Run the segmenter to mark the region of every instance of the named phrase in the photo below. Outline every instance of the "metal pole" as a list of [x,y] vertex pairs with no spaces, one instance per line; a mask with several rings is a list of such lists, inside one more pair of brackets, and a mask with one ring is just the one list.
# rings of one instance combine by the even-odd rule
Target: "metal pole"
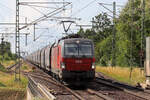
[[27,26],[27,17],[25,17],[25,23]]
[[145,0],[143,0],[141,1],[142,5],[142,23],[141,27],[142,25],[141,30],[141,44],[140,57],[140,67],[143,67],[144,61],[144,46],[145,48],[144,38],[145,28],[144,30],[145,26],[144,24],[145,24],[144,20],[145,22]]
[[116,47],[116,29],[115,25],[116,13],[116,2],[113,2],[113,35],[112,48],[112,67],[116,66],[116,49],[115,51]]
[[[20,33],[19,29],[20,31],[19,26],[19,0],[16,0],[16,40],[15,38],[16,42],[16,45],[15,50],[17,58],[16,59],[16,63],[18,63],[18,66],[16,66],[15,71],[15,81],[20,81],[20,68],[21,64],[20,60],[21,62],[20,55]],[[19,74],[19,75],[18,76],[18,74]]]
[[27,35],[29,34],[25,34],[25,44],[27,47]]
[[129,76],[131,80],[132,75],[132,73],[133,67],[132,69],[133,65],[133,50],[132,52],[133,48],[133,20],[134,6],[133,5],[134,1],[133,0],[129,0],[130,4],[130,9],[131,23],[131,30],[130,37],[131,35],[130,39],[131,37],[131,42],[130,47],[131,45],[130,50],[130,76]]
[[34,37],[33,41],[35,41],[35,25],[37,24],[34,24],[34,35],[33,39]]

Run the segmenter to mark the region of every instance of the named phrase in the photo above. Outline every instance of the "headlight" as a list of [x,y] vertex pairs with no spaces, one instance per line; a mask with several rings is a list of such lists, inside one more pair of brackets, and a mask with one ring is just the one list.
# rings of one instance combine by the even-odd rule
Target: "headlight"
[[61,63],[61,68],[64,69],[65,69],[65,64],[63,63]]
[[95,63],[92,64],[92,69],[95,69]]

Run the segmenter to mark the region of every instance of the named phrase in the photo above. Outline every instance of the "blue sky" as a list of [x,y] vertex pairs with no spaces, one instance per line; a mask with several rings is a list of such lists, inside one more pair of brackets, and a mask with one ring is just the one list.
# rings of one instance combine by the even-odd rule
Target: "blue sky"
[[[29,28],[21,31],[22,32],[30,33],[29,37],[28,38],[28,46],[25,46],[25,38],[23,37],[21,37],[21,50],[24,51],[29,51],[30,53],[37,50],[38,49],[42,48],[44,46],[53,42],[64,35],[61,34],[64,33],[63,28],[59,21],[52,21],[48,20],[50,21],[41,22],[35,27],[40,28],[47,28],[45,29],[37,29],[36,32],[37,41],[34,42],[33,39],[33,26],[27,27]],[[64,1],[71,2],[72,2],[72,6],[68,6],[65,14],[63,13],[58,14],[57,17],[64,16],[68,17],[70,16],[83,19],[80,21],[75,21],[79,24],[86,24],[90,25],[92,23],[90,22],[92,18],[102,12],[106,12],[110,15],[113,15],[110,12],[98,4],[100,3],[104,3],[111,4],[115,1],[117,4],[117,5],[121,5],[124,6],[127,2],[127,0],[83,0],[65,0]],[[15,5],[16,1],[14,0],[1,0],[0,3],[0,13],[1,11],[0,18],[0,22],[15,22],[15,9],[16,9]],[[20,6],[20,22],[25,22],[25,18],[26,16],[28,18],[28,22],[30,22],[40,17],[40,16],[44,16],[40,13],[44,13],[45,14],[51,10],[49,9],[40,8],[35,8],[27,6]],[[0,26],[0,31],[2,32],[6,32],[10,33],[11,32],[15,32],[15,26]],[[13,53],[14,51],[15,43],[15,39],[13,35],[6,37],[4,39],[10,42],[11,42],[12,48]],[[76,27],[75,24],[73,24],[70,31],[68,32],[71,32],[75,33],[79,28],[80,27]],[[63,1],[64,0],[33,0],[32,1],[39,1],[43,2],[50,1]],[[120,12],[122,8],[121,7],[117,7],[117,14],[119,14],[119,10]],[[31,1],[32,0],[20,0],[20,2]],[[53,7],[60,7],[60,5],[50,5]],[[108,7],[110,9],[114,8],[111,6],[105,6]],[[43,6],[47,6],[49,5],[45,5]]]

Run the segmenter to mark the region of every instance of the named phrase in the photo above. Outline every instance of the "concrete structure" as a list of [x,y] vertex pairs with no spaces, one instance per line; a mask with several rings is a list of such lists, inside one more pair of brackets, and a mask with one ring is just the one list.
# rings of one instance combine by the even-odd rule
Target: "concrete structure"
[[147,37],[146,40],[146,64],[145,68],[146,76],[146,84],[149,85],[150,85],[150,37]]

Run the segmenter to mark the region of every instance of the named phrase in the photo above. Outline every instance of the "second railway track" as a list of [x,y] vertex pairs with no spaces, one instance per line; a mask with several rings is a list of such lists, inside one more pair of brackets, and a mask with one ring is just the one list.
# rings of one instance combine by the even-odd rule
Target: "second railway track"
[[144,90],[144,89],[133,86],[127,85],[129,84],[120,83],[116,81],[114,81],[110,79],[99,77],[97,77],[95,82],[99,84],[104,84],[110,86],[114,88],[118,88],[120,90],[132,95],[138,97],[142,99],[149,100],[150,100],[149,94],[150,96],[150,90]]

